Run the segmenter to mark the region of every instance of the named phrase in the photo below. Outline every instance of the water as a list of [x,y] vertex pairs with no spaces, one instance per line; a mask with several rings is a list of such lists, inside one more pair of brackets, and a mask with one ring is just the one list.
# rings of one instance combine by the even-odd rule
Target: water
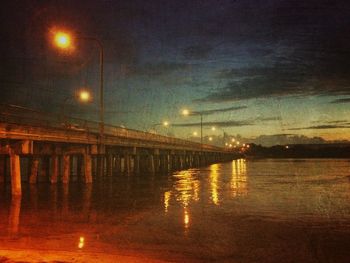
[[229,163],[215,164],[204,168],[181,171],[168,175],[124,175],[100,182],[88,187],[78,184],[51,186],[43,183],[33,187],[25,186],[22,200],[12,200],[3,186],[0,204],[0,256],[10,257],[24,251],[30,251],[24,257],[39,261],[45,254],[47,262],[58,259],[69,262],[113,262],[118,256],[121,262],[155,262],[159,261],[186,262],[350,262],[350,160],[324,159],[297,160],[293,159],[277,159],[245,160],[241,159]]

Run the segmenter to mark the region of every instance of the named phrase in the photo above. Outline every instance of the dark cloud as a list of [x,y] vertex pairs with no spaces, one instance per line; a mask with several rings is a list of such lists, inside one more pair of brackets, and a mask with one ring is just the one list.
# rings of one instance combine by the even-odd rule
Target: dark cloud
[[[240,109],[245,109],[248,107],[246,106],[232,106],[232,107],[216,109],[200,111],[201,114],[204,115],[210,115],[218,113],[233,111],[242,110]],[[193,113],[193,114],[190,115],[198,115],[198,113],[196,112]]]
[[330,103],[334,104],[345,103],[350,103],[350,98],[340,98],[342,99],[337,99],[330,102]]
[[[202,124],[204,127],[207,126],[227,127],[238,127],[254,125],[255,124],[251,121],[235,121],[231,120],[233,121],[217,121],[203,122]],[[184,123],[172,124],[173,126],[180,127],[197,127],[201,126],[201,124],[200,122],[195,122],[193,123]]]
[[[237,127],[248,126],[263,122],[276,121],[280,120],[280,118],[278,117],[265,117],[267,118],[261,117],[259,117],[254,119],[249,120],[233,121],[235,120],[223,121],[217,121],[203,122],[202,125],[204,126],[208,126],[227,127]],[[182,127],[197,127],[201,125],[201,123],[200,122],[196,122],[194,123],[183,123],[173,124],[173,126]]]
[[323,125],[318,125],[305,127],[295,128],[291,128],[287,130],[310,130],[327,129],[339,129],[350,128],[350,125],[346,124],[347,125],[334,125],[327,124]]
[[137,65],[131,66],[125,69],[123,73],[126,76],[134,77],[141,76],[155,77],[173,73],[173,72],[190,70],[188,69],[192,66],[191,65],[186,63],[166,62],[161,62],[157,63],[149,63],[142,65]]
[[318,144],[328,142],[323,139],[324,138],[318,137],[308,137],[303,135],[287,134],[276,134],[272,135],[261,135],[253,139],[242,139],[242,141],[258,144],[265,146],[281,145],[294,144]]
[[185,58],[190,59],[204,59],[208,57],[213,48],[214,47],[204,44],[202,45],[195,45],[187,47],[183,50],[183,54]]
[[259,117],[254,120],[257,121],[264,122],[273,121],[281,121],[282,119],[282,118],[278,116],[275,116],[271,117]]
[[[350,32],[348,28],[350,21],[350,9],[343,0],[334,2],[309,0],[311,1],[267,1],[265,6],[249,1],[233,4],[229,12],[235,12],[236,16],[223,15],[216,20],[217,32],[224,32],[227,41],[231,33],[234,38],[232,43],[247,43],[246,51],[258,43],[272,52],[267,54],[268,58],[260,58],[253,62],[243,66],[238,64],[233,68],[227,68],[218,74],[216,78],[223,81],[224,86],[209,93],[197,101],[215,102],[230,101],[267,97],[321,95],[350,95],[350,53],[347,48],[350,44]],[[245,10],[242,14],[237,14],[237,10]],[[249,56],[249,52],[245,54],[237,54],[245,57]],[[345,103],[345,100],[339,100],[338,103]]]
[[[307,95],[350,95],[350,76],[343,76],[340,72],[336,72],[332,75],[326,72],[326,68],[320,68],[318,73],[313,73],[311,67],[305,65],[301,62],[284,60],[271,67],[255,67],[235,69],[224,70],[218,74],[218,77],[226,80],[227,84],[222,88],[215,90],[203,98],[196,100],[203,102],[215,102],[232,101],[256,98],[271,97]],[[344,99],[340,99],[333,103],[342,103],[350,101]]]

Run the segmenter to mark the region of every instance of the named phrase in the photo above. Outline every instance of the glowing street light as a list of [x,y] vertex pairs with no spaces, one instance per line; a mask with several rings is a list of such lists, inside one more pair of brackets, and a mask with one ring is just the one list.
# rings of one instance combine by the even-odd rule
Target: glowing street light
[[188,109],[184,109],[183,108],[182,113],[184,116],[188,116],[190,113]]
[[87,102],[91,101],[91,95],[89,91],[85,90],[80,90],[82,91],[78,92],[78,96],[79,100],[83,102]]
[[238,145],[241,143],[238,141],[235,143]]
[[194,131],[193,134],[193,136],[197,136],[198,135],[197,131]]
[[[100,122],[100,141],[101,149],[103,148],[104,136],[104,50],[102,42],[98,39],[93,37],[79,37],[79,39],[94,41],[98,45],[100,53],[100,62],[99,60],[100,68]],[[72,47],[73,46],[72,41],[72,35],[66,31],[60,30],[53,30],[53,41],[56,47],[60,48],[61,49],[66,50]]]
[[170,122],[166,120],[160,123],[156,123],[152,125],[152,129],[153,129],[155,133],[156,131],[156,127],[158,126],[162,126],[166,128],[168,128],[170,126]]
[[69,33],[61,31],[57,31],[54,36],[54,44],[58,47],[62,49],[66,49],[70,48],[72,43],[71,39],[71,35]]
[[183,109],[182,111],[182,115],[186,116],[193,115],[200,115],[200,124],[201,128],[200,132],[201,140],[201,150],[202,152],[203,142],[203,113],[199,111],[195,111],[191,112],[187,109]]
[[82,90],[76,91],[75,95],[66,97],[63,102],[61,106],[61,108],[60,117],[63,118],[64,123],[66,120],[66,114],[65,114],[67,103],[71,100],[77,101],[83,103],[88,103],[92,100],[92,96],[89,90],[85,89],[80,89]]
[[209,141],[212,141],[214,139],[211,137],[209,137]]
[[230,140],[233,142],[235,142],[235,139],[233,138]]
[[210,130],[215,131],[216,129],[216,127],[214,126],[210,128],[212,129]]

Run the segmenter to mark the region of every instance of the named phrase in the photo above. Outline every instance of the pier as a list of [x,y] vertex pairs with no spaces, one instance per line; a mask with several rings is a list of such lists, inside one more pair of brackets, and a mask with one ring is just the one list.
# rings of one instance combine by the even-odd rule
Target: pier
[[106,177],[147,173],[166,173],[172,171],[204,166],[214,163],[228,161],[238,157],[238,153],[223,148],[155,134],[105,124],[103,137],[99,132],[99,123],[82,119],[61,117],[14,105],[0,105],[0,183],[11,181],[11,193],[15,196],[20,196],[22,183],[36,184],[41,180],[54,184],[59,183],[68,184],[72,179],[72,175],[76,176],[76,180],[88,184]]

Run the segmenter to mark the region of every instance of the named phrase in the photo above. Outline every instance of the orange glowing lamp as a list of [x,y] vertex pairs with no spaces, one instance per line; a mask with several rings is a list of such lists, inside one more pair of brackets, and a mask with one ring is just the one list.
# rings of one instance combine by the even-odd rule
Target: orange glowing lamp
[[57,31],[54,35],[54,43],[58,48],[65,49],[69,49],[71,46],[72,45],[71,36],[69,33],[62,31]]

